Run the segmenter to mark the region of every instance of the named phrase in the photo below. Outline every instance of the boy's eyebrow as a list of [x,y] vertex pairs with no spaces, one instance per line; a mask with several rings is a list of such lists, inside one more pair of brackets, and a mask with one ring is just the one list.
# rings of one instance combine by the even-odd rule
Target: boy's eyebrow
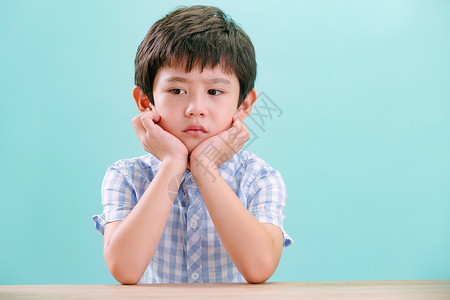
[[[181,82],[186,83],[190,83],[191,81],[183,77],[173,76],[166,78],[165,82],[166,81],[168,83]],[[230,81],[226,79],[222,78],[213,78],[209,79],[203,80],[208,83],[220,83],[222,84],[231,86],[232,85]]]
[[211,79],[205,80],[206,82],[211,83],[218,83],[231,86],[231,82],[229,80],[222,78],[213,78]]

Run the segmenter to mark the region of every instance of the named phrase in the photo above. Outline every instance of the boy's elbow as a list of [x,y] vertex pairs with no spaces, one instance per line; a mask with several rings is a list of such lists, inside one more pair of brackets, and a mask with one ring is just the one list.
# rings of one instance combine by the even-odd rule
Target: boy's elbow
[[265,263],[260,263],[253,265],[247,266],[247,268],[241,272],[245,280],[249,283],[255,284],[262,283],[266,282],[273,274],[275,271],[277,266],[278,265],[273,263],[273,261],[268,261]]
[[270,276],[266,278],[265,277],[257,276],[253,277],[254,276],[250,277],[244,277],[247,282],[247,283],[252,284],[261,284],[267,281]]
[[273,272],[267,272],[263,273],[254,271],[252,272],[246,272],[242,274],[244,278],[248,283],[253,284],[258,284],[266,282],[271,276],[272,276]]
[[105,254],[105,261],[108,269],[113,277],[120,283],[126,285],[134,285],[138,283],[140,279],[140,275],[136,271],[129,267],[130,266],[129,262],[124,268],[124,263],[121,261],[113,258]]
[[126,278],[120,279],[116,278],[116,280],[120,283],[124,285],[135,285],[137,284],[139,280],[136,280],[132,278]]
[[112,267],[110,268],[110,272],[115,279],[120,283],[124,285],[134,285],[138,283],[140,278],[139,277],[132,274],[127,274],[130,272],[125,272],[122,270],[118,270]]

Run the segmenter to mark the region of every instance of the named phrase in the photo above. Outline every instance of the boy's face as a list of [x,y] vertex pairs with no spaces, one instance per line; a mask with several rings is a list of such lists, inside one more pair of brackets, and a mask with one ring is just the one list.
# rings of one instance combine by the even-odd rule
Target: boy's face
[[151,107],[162,117],[158,125],[182,141],[188,149],[189,153],[204,140],[230,128],[233,116],[236,112],[239,96],[239,82],[236,75],[224,73],[220,67],[212,68],[204,68],[202,73],[198,67],[187,74],[183,69],[166,67],[159,69],[155,77],[153,88],[153,97],[155,105]]

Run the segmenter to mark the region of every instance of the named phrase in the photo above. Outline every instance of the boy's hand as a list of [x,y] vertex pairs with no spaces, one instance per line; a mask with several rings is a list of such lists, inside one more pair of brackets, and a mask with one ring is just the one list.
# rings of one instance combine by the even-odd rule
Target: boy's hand
[[232,157],[236,153],[241,150],[245,143],[250,137],[249,132],[243,120],[235,113],[232,120],[232,125],[230,129],[223,131],[218,134],[207,139],[198,145],[191,153],[189,164],[191,170],[195,169],[201,166],[204,168],[217,168]]
[[132,124],[138,137],[143,144],[144,150],[152,154],[161,161],[163,161],[168,158],[174,158],[183,160],[187,162],[188,150],[184,144],[176,137],[163,129],[157,124],[161,118],[157,112],[153,111],[147,111],[137,116],[132,120]]

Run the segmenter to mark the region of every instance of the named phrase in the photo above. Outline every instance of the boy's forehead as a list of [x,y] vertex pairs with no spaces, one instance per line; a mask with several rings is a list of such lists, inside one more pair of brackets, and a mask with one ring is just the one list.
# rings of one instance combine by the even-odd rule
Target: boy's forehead
[[161,80],[165,82],[186,81],[202,80],[220,83],[229,84],[233,84],[238,82],[237,76],[233,73],[226,72],[223,68],[218,65],[212,68],[210,67],[205,67],[202,69],[199,67],[192,68],[188,73],[184,67],[169,67],[171,66],[161,67],[158,71],[157,76]]

